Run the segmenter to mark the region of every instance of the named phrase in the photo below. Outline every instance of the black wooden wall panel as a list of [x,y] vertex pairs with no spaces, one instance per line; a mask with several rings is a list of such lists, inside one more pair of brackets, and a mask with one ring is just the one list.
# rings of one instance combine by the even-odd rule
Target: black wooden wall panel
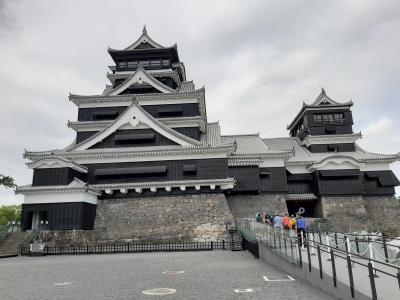
[[85,140],[98,132],[99,131],[88,131],[84,132],[77,132],[76,141],[76,143],[79,143]]
[[[163,109],[174,109],[182,111],[182,117],[199,116],[199,107],[198,103],[187,103],[185,104],[176,104],[154,105],[143,105],[142,108],[154,117],[158,117],[158,112]],[[78,108],[78,121],[94,121],[94,115],[101,113],[110,113],[117,112],[119,116],[128,107],[124,106],[118,106],[114,107],[106,107],[84,108]]]
[[263,192],[286,192],[288,188],[287,183],[286,172],[284,167],[271,167],[269,168],[261,168],[258,170],[262,173],[269,174],[268,176],[262,175],[261,175],[259,179],[260,183],[260,191]]
[[[316,170],[315,175],[318,181],[318,194],[325,195],[341,195],[339,194],[349,195],[362,194],[362,177],[361,173],[357,176],[346,177],[342,176],[330,177],[322,177],[318,170],[317,172]],[[323,171],[328,172],[335,173],[336,169],[331,171]]]
[[200,140],[200,128],[198,127],[183,127],[179,128],[172,128],[175,130],[180,133],[197,140]]
[[[206,160],[177,160],[163,161],[141,162],[110,163],[108,164],[87,164],[88,170],[88,183],[93,184],[128,182],[162,181],[205,179],[216,179],[227,178],[227,159],[210,159]],[[146,177],[126,178],[110,178],[102,179],[95,176],[94,173],[96,169],[117,168],[142,167],[149,167],[152,166],[167,166],[167,176]],[[183,172],[183,165],[197,165],[197,172],[194,174],[188,174]]]
[[236,184],[232,191],[259,191],[260,184],[259,175],[259,168],[256,166],[253,167],[251,166],[249,167],[229,167],[228,172],[230,177],[234,177],[236,181]]
[[86,174],[77,171],[69,168],[46,168],[42,169],[34,169],[32,185],[35,186],[58,185],[68,185],[76,177],[84,181],[85,181]]
[[69,230],[74,229],[91,230],[93,229],[96,212],[96,205],[82,202],[75,203],[29,204],[22,204],[21,220],[22,228],[23,230],[30,229],[32,220],[31,212],[46,212],[50,230]]
[[332,145],[324,144],[320,144],[310,145],[308,148],[310,152],[317,153],[330,152],[329,149],[331,147],[337,147],[337,152],[350,152],[355,151],[355,148],[354,143],[345,143],[341,144],[336,144]]

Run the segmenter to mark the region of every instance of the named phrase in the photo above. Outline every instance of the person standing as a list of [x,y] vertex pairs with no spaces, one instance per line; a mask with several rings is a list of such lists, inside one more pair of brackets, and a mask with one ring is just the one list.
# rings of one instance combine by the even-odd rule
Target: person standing
[[274,218],[273,224],[274,222],[274,228],[282,228],[282,218],[278,213]]
[[296,225],[299,242],[301,245],[302,247],[304,243],[304,242],[306,226],[307,226],[307,222],[305,218],[304,219],[301,215],[297,218],[296,223]]
[[293,229],[294,231],[296,223],[296,219],[294,215],[291,215],[290,222],[290,229]]
[[282,218],[282,224],[284,229],[290,229],[290,218],[287,213],[284,213],[284,214]]

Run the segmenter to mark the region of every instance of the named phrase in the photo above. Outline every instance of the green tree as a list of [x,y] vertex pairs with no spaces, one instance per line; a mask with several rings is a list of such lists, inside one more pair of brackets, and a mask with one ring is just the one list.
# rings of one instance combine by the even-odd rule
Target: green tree
[[21,213],[21,205],[10,205],[8,206],[0,206],[0,227],[1,227],[9,222],[18,222],[20,221]]
[[15,185],[14,180],[12,177],[1,174],[0,175],[0,186],[4,186],[9,188],[13,188],[16,187],[16,183]]

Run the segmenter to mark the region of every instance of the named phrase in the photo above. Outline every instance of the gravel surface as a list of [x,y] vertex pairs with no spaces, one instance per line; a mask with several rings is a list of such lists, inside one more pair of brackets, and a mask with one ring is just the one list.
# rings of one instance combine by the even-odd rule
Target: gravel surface
[[[285,275],[278,269],[253,258],[248,252],[212,251],[208,252],[141,253],[133,254],[86,255],[68,256],[22,257],[0,259],[0,299],[136,299],[286,299],[334,299],[321,290],[312,287],[307,283],[296,278],[295,281],[265,281],[262,276],[270,276]],[[174,290],[155,290],[155,292],[169,292],[172,294],[161,296],[144,294],[143,291],[165,288]],[[251,293],[236,293],[234,289],[252,289]],[[165,272],[167,271],[185,271],[183,272]]]

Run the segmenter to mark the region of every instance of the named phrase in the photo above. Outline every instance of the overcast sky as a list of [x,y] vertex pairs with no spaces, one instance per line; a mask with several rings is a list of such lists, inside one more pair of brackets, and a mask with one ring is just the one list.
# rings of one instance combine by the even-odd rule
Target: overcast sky
[[[46,150],[64,147],[74,139],[74,131],[66,126],[67,120],[77,120],[77,107],[68,101],[68,93],[87,94],[100,94],[105,87],[107,66],[113,62],[107,53],[107,47],[124,48],[138,38],[145,23],[151,37],[166,47],[177,42],[180,59],[185,63],[188,80],[194,80],[197,88],[205,85],[208,121],[219,121],[224,134],[260,132],[263,137],[287,136],[286,126],[300,109],[303,101],[312,102],[324,87],[330,97],[338,101],[354,100],[353,115],[355,123],[354,130],[363,132],[361,145],[371,152],[395,153],[400,151],[399,91],[400,87],[400,1],[348,1],[248,1],[131,1],[34,1],[0,0],[0,172],[14,177],[18,186],[31,183],[32,172],[28,170],[22,157],[25,148],[31,150]],[[0,189],[0,204],[20,203],[22,196],[14,196],[12,190]],[[397,162],[393,167],[400,178],[400,166]]]

